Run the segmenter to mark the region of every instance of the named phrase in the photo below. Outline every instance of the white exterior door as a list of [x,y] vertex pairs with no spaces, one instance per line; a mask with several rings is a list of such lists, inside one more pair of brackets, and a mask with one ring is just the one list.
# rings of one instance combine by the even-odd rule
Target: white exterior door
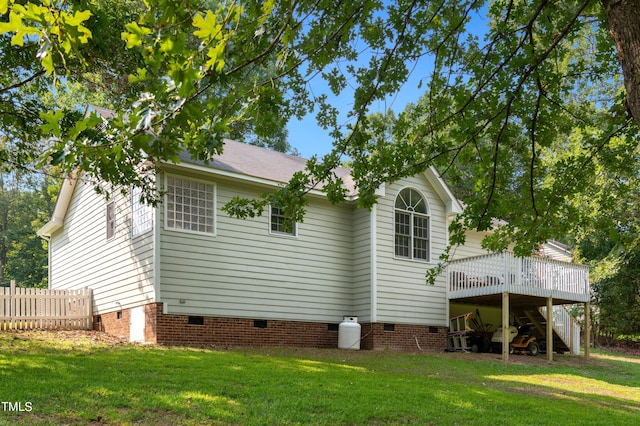
[[144,305],[139,307],[135,307],[130,310],[130,333],[129,342],[145,342],[145,309]]

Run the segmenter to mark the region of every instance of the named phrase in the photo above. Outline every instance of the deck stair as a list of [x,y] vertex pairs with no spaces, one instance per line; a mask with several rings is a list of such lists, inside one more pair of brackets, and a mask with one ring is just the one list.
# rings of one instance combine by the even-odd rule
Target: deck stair
[[517,314],[519,324],[533,324],[538,332],[538,338],[546,343],[546,306],[552,305],[554,351],[559,352],[571,349],[572,353],[579,354],[580,348],[580,328],[564,306],[590,303],[591,297],[589,278],[589,270],[587,266],[538,257],[518,257],[511,253],[498,253],[457,259],[448,262],[445,274],[447,282],[447,297],[452,303],[481,306],[500,307],[508,313]]
[[[517,324],[520,326],[532,325],[534,329],[533,333],[539,342],[546,342],[546,328],[547,320],[545,315],[541,309],[528,309],[524,310],[511,311]],[[557,329],[558,328],[556,324],[553,325],[553,344],[554,352],[561,353],[568,352],[570,349],[570,339],[564,340]]]

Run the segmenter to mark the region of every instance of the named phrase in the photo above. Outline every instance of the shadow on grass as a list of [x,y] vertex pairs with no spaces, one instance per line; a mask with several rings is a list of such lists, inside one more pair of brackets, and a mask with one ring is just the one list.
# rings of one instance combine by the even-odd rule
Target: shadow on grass
[[493,360],[472,360],[434,354],[407,354],[392,352],[360,352],[331,350],[245,349],[222,352],[208,349],[143,347],[130,345],[106,346],[66,345],[59,342],[35,342],[31,340],[8,340],[0,334],[0,398],[4,401],[31,401],[32,412],[1,412],[0,423],[8,424],[215,424],[506,424],[557,424],[566,422],[588,424],[633,424],[640,410],[639,374],[640,364],[628,363],[629,368],[614,366],[609,370],[598,364],[586,363],[580,366],[546,365],[506,365]]

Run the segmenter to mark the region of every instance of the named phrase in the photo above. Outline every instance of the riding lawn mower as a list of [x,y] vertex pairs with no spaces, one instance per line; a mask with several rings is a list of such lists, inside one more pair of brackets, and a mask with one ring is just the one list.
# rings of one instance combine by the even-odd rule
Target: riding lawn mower
[[[540,352],[540,344],[537,340],[536,336],[532,334],[532,326],[527,325],[517,328],[514,326],[509,326],[507,333],[507,338],[509,341],[509,353],[528,354],[536,357]],[[497,352],[502,352],[502,346],[503,330],[500,326],[492,335],[491,344],[492,351]]]

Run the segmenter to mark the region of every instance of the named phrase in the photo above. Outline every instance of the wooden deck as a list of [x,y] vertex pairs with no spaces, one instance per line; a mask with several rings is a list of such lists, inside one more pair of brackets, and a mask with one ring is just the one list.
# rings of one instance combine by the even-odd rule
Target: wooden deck
[[495,306],[501,306],[503,293],[509,293],[512,306],[544,306],[548,298],[553,299],[553,305],[590,302],[589,267],[555,260],[533,257],[519,258],[510,253],[502,253],[468,258],[452,261],[447,265],[447,294],[449,300],[464,303]]
[[[538,257],[519,258],[510,253],[501,253],[467,258],[451,261],[446,268],[447,296],[450,302],[484,306],[502,307],[502,324],[510,323],[510,314],[540,311],[545,319],[536,324],[546,339],[546,346],[553,349],[546,352],[551,361],[554,345],[556,350],[562,346],[553,344],[554,336],[558,335],[574,355],[580,353],[580,328],[576,322],[562,305],[580,303],[585,303],[585,325],[589,326],[589,307],[590,297],[589,270],[586,266]],[[585,356],[589,357],[589,332],[588,327],[584,334],[585,340]],[[503,360],[509,360],[508,345],[503,343]],[[547,321],[548,312],[552,312],[551,321]]]

